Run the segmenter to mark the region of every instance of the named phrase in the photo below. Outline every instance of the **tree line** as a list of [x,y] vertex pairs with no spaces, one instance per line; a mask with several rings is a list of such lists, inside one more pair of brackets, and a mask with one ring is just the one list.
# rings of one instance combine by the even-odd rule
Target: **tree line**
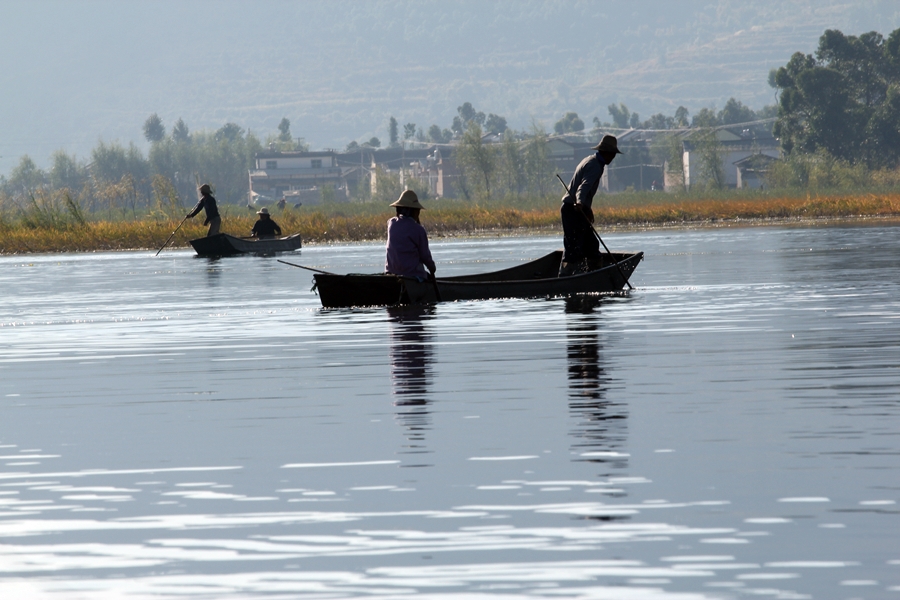
[[[771,130],[780,140],[784,158],[771,168],[770,182],[773,187],[856,186],[899,179],[894,175],[900,165],[900,28],[885,37],[875,31],[856,36],[825,30],[814,54],[795,53],[786,65],[769,72],[769,84],[778,92],[777,104],[754,110],[731,97],[720,111],[705,107],[693,114],[681,105],[670,116],[659,112],[644,120],[623,103],[608,105],[609,121],[593,117],[590,129],[576,112],[567,112],[553,124],[552,134],[536,123],[526,131],[511,130],[503,116],[478,110],[469,102],[462,103],[446,128],[435,124],[425,128],[389,117],[387,148],[440,144],[450,145],[459,171],[458,189],[463,197],[476,200],[549,195],[555,179],[546,143],[553,134],[577,141],[598,141],[604,132],[640,129],[658,133],[651,142],[637,146],[617,160],[616,167],[644,164],[667,164],[674,174],[681,172],[682,140],[689,137],[708,152],[699,153],[707,186],[722,187],[721,166],[714,134],[716,128],[743,123],[774,120]],[[147,155],[134,145],[100,141],[85,160],[60,150],[53,154],[48,170],[41,169],[29,156],[23,156],[7,177],[0,175],[0,202],[20,205],[40,193],[59,192],[88,212],[106,211],[111,216],[193,203],[198,180],[213,182],[222,203],[245,203],[248,190],[247,170],[253,167],[256,154],[267,147],[285,151],[309,150],[305,141],[292,135],[287,117],[264,140],[232,121],[215,130],[192,131],[181,118],[169,130],[155,113],[144,122],[143,133],[151,145]],[[381,147],[380,139],[350,142],[347,151]],[[369,191],[355,196],[360,200],[373,198]],[[391,190],[400,184],[385,176]]]

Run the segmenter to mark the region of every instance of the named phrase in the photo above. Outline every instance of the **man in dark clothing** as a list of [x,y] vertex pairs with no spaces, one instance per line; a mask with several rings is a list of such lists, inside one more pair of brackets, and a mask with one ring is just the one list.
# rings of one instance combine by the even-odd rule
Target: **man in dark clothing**
[[211,194],[211,189],[209,184],[203,184],[199,189],[201,197],[197,204],[185,218],[192,218],[204,209],[206,218],[204,224],[209,226],[207,237],[215,235],[219,233],[221,223],[221,219],[217,207],[216,200]]
[[270,239],[282,234],[281,228],[277,224],[270,216],[267,208],[263,207],[257,213],[260,217],[254,225],[250,234],[260,239]]
[[594,221],[592,202],[600,183],[605,166],[611,163],[617,154],[621,154],[617,147],[617,139],[610,135],[605,135],[597,146],[593,147],[596,153],[583,159],[576,169],[568,187],[568,194],[562,198],[561,214],[564,236],[564,254],[560,265],[559,276],[568,276],[591,269],[600,259],[599,241],[591,226]]

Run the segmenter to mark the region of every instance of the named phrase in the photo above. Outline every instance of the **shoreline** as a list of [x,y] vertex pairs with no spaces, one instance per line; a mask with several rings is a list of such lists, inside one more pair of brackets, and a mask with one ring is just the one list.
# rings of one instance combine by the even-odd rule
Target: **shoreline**
[[[788,217],[758,218],[708,219],[692,221],[675,221],[660,223],[626,223],[595,226],[599,234],[659,231],[695,230],[754,227],[805,227],[853,225],[858,226],[889,226],[900,225],[900,215],[855,215],[849,216]],[[549,237],[562,234],[562,226],[558,225],[543,227],[497,228],[477,230],[431,231],[428,236],[431,241],[453,239],[483,239],[534,236]],[[124,248],[101,248],[86,250],[44,250],[17,252],[0,252],[0,256],[21,256],[47,254],[153,251],[159,247],[137,246]],[[382,243],[384,238],[349,240],[318,240],[304,241],[304,247]],[[190,245],[185,242],[166,246],[166,250],[189,249]]]

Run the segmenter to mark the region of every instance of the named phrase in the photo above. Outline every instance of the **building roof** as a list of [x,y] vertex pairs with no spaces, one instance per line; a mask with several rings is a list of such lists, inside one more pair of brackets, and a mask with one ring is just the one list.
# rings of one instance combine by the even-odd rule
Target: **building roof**
[[302,152],[285,152],[268,150],[264,150],[256,153],[255,157],[258,159],[277,158],[312,158],[332,156],[336,155],[335,151],[330,150],[324,151]]

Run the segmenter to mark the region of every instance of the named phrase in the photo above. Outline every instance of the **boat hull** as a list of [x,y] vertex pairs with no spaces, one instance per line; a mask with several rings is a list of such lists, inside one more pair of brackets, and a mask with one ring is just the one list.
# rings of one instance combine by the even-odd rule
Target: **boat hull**
[[327,308],[405,304],[431,303],[441,301],[478,300],[497,298],[518,298],[559,297],[620,291],[643,257],[643,252],[608,254],[597,270],[566,277],[556,277],[563,251],[556,251],[529,263],[501,271],[423,281],[386,274],[356,274],[340,275],[319,273],[315,274],[316,287],[323,306]]
[[301,249],[302,242],[299,233],[286,237],[273,239],[255,240],[242,239],[228,234],[221,233],[212,236],[190,240],[192,246],[199,256],[231,256],[245,254],[270,255]]

